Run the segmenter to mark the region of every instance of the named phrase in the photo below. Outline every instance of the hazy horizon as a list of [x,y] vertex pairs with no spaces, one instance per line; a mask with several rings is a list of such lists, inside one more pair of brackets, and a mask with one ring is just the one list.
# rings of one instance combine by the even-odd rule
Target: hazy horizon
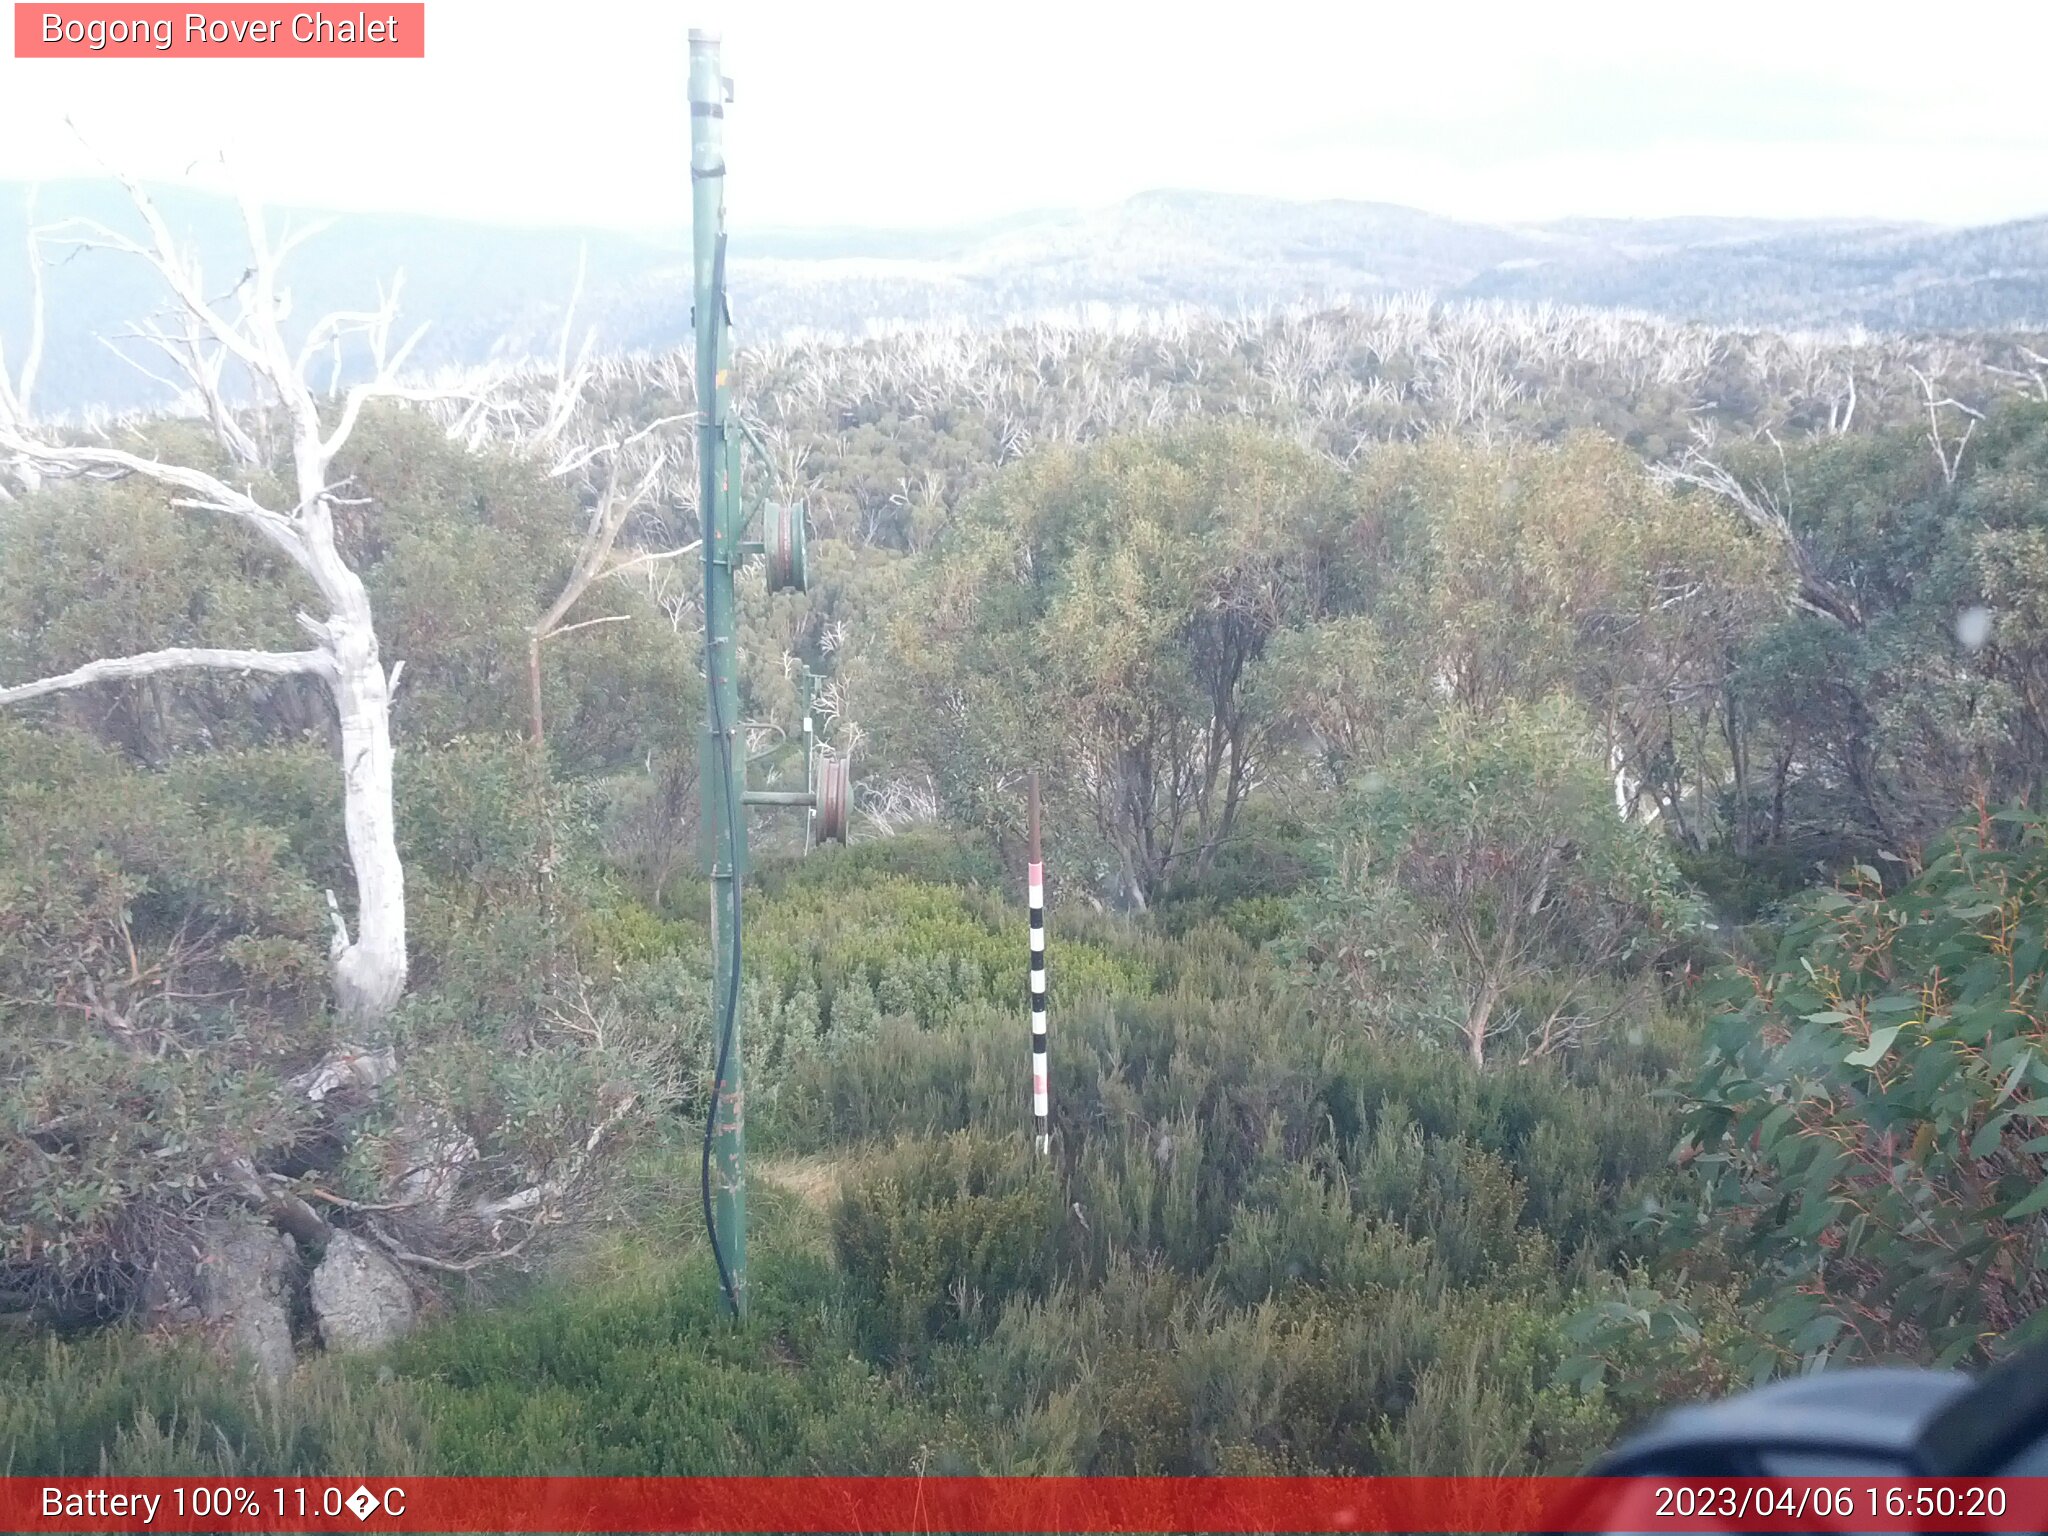
[[[1038,220],[1106,214],[1146,198],[1184,197],[1265,200],[1297,207],[1333,206],[1398,208],[1448,221],[1508,229],[1553,227],[1573,224],[1723,222],[1792,226],[1820,222],[1846,225],[1913,225],[1932,231],[1968,229],[2048,217],[2048,209],[1987,220],[1935,220],[1876,215],[1768,215],[1682,212],[1639,216],[1569,213],[1540,218],[1489,220],[1375,198],[1335,196],[1300,196],[1161,185],[1143,188],[1107,201],[1084,204],[1031,206],[931,223],[771,222],[727,221],[736,232],[778,237],[797,235],[970,236]],[[507,216],[406,207],[354,207],[283,197],[259,199],[259,205],[272,212],[368,219],[424,219],[512,231],[528,229],[537,233],[586,232],[672,244],[688,242],[687,218],[671,225],[641,225],[587,221],[539,221]],[[58,197],[65,186],[91,185],[118,188],[118,181],[102,172],[35,181],[0,176],[0,187],[15,191],[33,188],[40,197]],[[193,180],[145,178],[145,186],[160,194],[167,186],[195,196],[230,198],[236,188]]]
[[[1108,208],[1151,189],[1394,204],[1482,224],[1665,218],[1845,219],[1975,225],[2044,214],[2048,127],[2032,109],[2026,71],[2048,43],[2048,9],[2005,3],[1976,7],[1977,26],[1943,52],[1914,17],[1857,16],[1851,28],[1804,9],[1732,3],[1712,29],[1606,0],[1542,12],[1468,3],[1390,17],[1291,2],[1262,7],[1258,25],[1209,26],[1183,8],[1042,5],[1023,23],[926,4],[872,4],[855,15],[826,4],[672,6],[655,0],[595,0],[572,9],[430,0],[424,61],[0,60],[0,181],[56,180],[97,173],[93,151],[147,179],[224,189],[218,153],[264,202],[353,213],[434,214],[485,223],[662,234],[685,225],[684,37],[693,24],[721,31],[736,95],[728,123],[735,228],[938,230],[1039,213]],[[1971,49],[1968,36],[1997,37],[1997,49]]]

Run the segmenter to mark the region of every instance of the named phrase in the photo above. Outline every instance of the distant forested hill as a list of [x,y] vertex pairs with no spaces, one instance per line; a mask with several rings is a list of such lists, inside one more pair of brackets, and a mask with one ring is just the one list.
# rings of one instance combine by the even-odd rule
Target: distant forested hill
[[[756,340],[811,330],[854,335],[890,321],[955,321],[981,325],[1076,306],[1239,308],[1399,293],[1624,307],[1720,324],[1901,330],[2006,328],[2048,321],[2048,218],[1961,230],[1870,222],[1775,222],[1732,219],[1580,220],[1516,227],[1463,222],[1393,205],[1335,201],[1296,203],[1254,197],[1169,191],[1146,194],[1105,210],[1029,214],[950,230],[736,229],[732,246],[736,303],[745,331]],[[376,281],[404,268],[407,313],[435,326],[417,360],[425,367],[552,351],[583,248],[588,266],[577,331],[593,325],[603,350],[672,346],[688,329],[688,268],[682,230],[664,240],[608,231],[478,225],[415,215],[344,215],[293,258],[301,314],[374,299]],[[54,410],[151,403],[162,392],[93,338],[115,339],[155,296],[141,267],[105,251],[62,252],[49,280],[51,332],[41,403]],[[161,205],[226,289],[242,267],[239,215],[223,198],[166,189]],[[0,183],[0,336],[22,337],[28,299],[21,253],[27,188]],[[131,227],[116,187],[75,181],[41,189],[39,222],[82,216]]]

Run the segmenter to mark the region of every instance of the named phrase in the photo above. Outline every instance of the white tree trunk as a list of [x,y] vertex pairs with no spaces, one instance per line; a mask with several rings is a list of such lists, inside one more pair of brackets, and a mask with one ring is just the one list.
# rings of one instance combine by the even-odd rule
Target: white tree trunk
[[343,1020],[352,1025],[373,1023],[391,1011],[404,991],[408,967],[403,872],[395,836],[394,753],[389,724],[389,679],[381,661],[365,597],[360,618],[331,620],[336,671],[332,691],[340,721],[346,837],[357,890],[357,930],[352,943],[338,930],[334,957],[336,1001]]
[[[102,229],[98,242],[142,256],[166,279],[186,317],[181,331],[148,333],[203,386],[236,362],[281,406],[290,427],[294,506],[279,511],[207,471],[93,444],[57,442],[30,431],[25,402],[33,378],[34,348],[20,385],[0,385],[0,459],[26,488],[45,474],[140,476],[176,491],[171,505],[235,516],[288,556],[321,595],[325,618],[301,615],[300,624],[318,642],[311,652],[274,653],[183,648],[93,662],[64,675],[0,689],[0,704],[99,681],[193,667],[320,676],[328,687],[339,718],[346,840],[356,883],[356,931],[353,940],[332,893],[334,986],[339,1014],[352,1033],[388,1015],[404,992],[408,970],[404,883],[395,830],[394,757],[389,715],[393,679],[381,661],[367,590],[336,544],[329,471],[368,402],[379,397],[435,401],[447,392],[404,387],[396,377],[421,333],[391,348],[397,287],[374,314],[329,316],[314,323],[298,351],[287,344],[278,324],[289,306],[276,287],[277,267],[296,238],[273,245],[254,206],[245,208],[253,265],[228,296],[242,303],[238,316],[224,315],[141,187],[122,177],[152,237],[147,245]],[[323,430],[320,401],[305,372],[319,347],[355,333],[367,340],[375,376],[347,390],[332,428]],[[253,441],[216,391],[208,393],[214,426],[239,462],[253,458]]]

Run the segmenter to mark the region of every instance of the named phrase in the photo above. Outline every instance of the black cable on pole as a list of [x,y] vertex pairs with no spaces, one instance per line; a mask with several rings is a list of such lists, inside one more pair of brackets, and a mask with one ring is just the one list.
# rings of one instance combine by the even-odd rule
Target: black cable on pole
[[[735,1033],[741,969],[741,899],[736,787],[730,735],[722,715],[716,679],[711,676],[707,643],[707,700],[715,739],[719,746],[724,809],[728,832],[730,911],[728,916],[732,950],[730,981],[721,1012],[713,1079],[702,1144],[701,1192],[706,1230],[723,1290],[736,1316],[739,1310],[737,1291],[720,1242],[714,1210],[711,1171],[717,1118]],[[712,287],[724,323],[731,325],[724,292],[726,234],[720,230],[715,248]],[[707,398],[704,381],[698,380],[699,406],[719,429],[720,453],[726,450],[722,422],[716,420],[718,381],[712,380]],[[715,503],[705,508],[705,555],[708,571],[715,551],[711,531],[725,509]],[[711,609],[707,592],[707,619]]]
[[714,1212],[711,1172],[716,1122],[736,1024],[741,958],[740,921],[741,904],[737,856],[737,824],[732,805],[736,800],[730,740],[724,733],[714,690],[709,690],[714,727],[721,745],[721,762],[729,840],[733,853],[729,920],[732,946],[731,978],[722,1012],[712,1088],[702,1143],[702,1201],[706,1229],[722,1288],[736,1315],[740,1307],[736,1289],[721,1246]]

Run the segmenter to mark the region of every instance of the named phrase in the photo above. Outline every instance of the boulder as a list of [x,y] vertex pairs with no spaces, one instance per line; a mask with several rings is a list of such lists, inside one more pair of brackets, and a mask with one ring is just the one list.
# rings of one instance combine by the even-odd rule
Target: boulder
[[293,1295],[301,1267],[298,1250],[290,1238],[268,1227],[223,1223],[209,1227],[203,1235],[196,1270],[198,1300],[202,1317],[226,1346],[251,1360],[261,1381],[274,1390],[292,1373],[294,1358],[291,1323]]
[[405,1335],[414,1325],[416,1310],[411,1287],[398,1267],[373,1245],[346,1231],[337,1230],[311,1277],[310,1299],[324,1345],[330,1349],[343,1351],[377,1349]]

